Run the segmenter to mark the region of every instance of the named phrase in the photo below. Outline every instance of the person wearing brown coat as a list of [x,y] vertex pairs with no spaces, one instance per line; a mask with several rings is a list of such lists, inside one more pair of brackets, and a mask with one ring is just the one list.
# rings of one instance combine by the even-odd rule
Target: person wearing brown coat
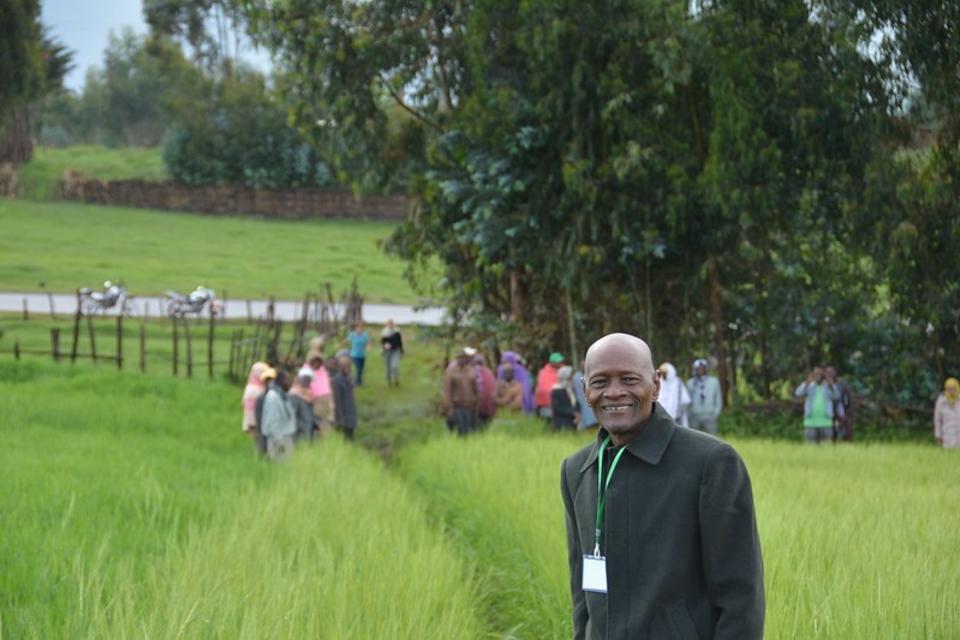
[[457,357],[456,362],[450,365],[445,372],[443,383],[443,401],[448,426],[451,431],[455,430],[459,435],[465,435],[475,430],[477,426],[479,402],[479,391],[477,379],[477,373],[472,361],[477,352],[470,348],[465,348]]
[[664,638],[715,640],[757,640],[763,637],[765,606],[762,558],[749,476],[742,460],[732,447],[708,434],[678,427],[656,400],[660,387],[649,348],[639,337],[615,333],[600,339],[588,350],[585,363],[586,397],[601,423],[596,441],[566,459],[562,466],[561,489],[566,512],[568,553],[575,639],[654,640]]

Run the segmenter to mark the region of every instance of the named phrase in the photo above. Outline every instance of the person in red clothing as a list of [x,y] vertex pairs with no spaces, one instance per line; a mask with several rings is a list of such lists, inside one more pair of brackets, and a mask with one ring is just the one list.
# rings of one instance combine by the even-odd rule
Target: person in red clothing
[[561,353],[555,352],[550,355],[548,363],[542,368],[538,374],[535,395],[535,404],[538,415],[549,421],[552,419],[551,398],[551,394],[554,386],[557,382],[558,374],[559,369],[563,366],[565,359]]

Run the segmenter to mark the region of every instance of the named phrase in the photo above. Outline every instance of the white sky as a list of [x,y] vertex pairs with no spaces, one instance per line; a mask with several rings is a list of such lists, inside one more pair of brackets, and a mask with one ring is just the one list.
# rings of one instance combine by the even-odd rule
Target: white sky
[[[41,11],[42,21],[58,39],[74,53],[75,68],[65,79],[65,87],[78,91],[82,89],[87,68],[91,66],[102,66],[102,54],[108,43],[108,36],[111,31],[119,34],[123,27],[128,26],[141,35],[148,31],[143,17],[140,0],[41,0]],[[265,70],[270,68],[268,55],[262,51],[251,51],[243,58],[258,68]]]

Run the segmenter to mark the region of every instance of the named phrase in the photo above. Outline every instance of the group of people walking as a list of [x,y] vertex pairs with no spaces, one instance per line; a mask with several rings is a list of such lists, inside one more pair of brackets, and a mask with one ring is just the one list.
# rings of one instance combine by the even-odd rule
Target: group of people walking
[[[521,355],[513,350],[504,352],[495,374],[487,365],[485,356],[472,347],[465,347],[447,368],[443,380],[443,406],[449,429],[461,435],[469,433],[487,424],[498,411],[519,414],[537,415],[557,429],[586,429],[597,425],[597,419],[586,400],[582,372],[574,369],[560,352],[551,353],[547,362],[534,377]],[[719,382],[714,376],[707,375],[708,363],[699,358],[694,364],[692,377],[685,383],[679,379],[674,365],[665,362],[659,369],[661,388],[659,401],[681,426],[688,426],[716,434],[718,418],[723,406]]]
[[243,413],[242,430],[253,439],[258,456],[282,461],[288,457],[296,444],[314,441],[317,436],[338,429],[349,439],[353,438],[357,425],[357,411],[351,367],[352,361],[348,350],[341,350],[332,358],[323,357],[323,339],[314,339],[302,367],[292,376],[283,368],[275,368],[264,362],[257,362],[252,365],[242,399]]

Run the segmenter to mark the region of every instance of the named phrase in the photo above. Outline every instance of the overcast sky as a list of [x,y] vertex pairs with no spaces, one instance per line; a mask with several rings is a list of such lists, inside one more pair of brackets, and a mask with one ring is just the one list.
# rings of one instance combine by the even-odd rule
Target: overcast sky
[[142,14],[140,0],[42,0],[42,21],[60,41],[74,52],[75,69],[65,78],[65,86],[78,91],[82,86],[87,67],[102,65],[102,53],[106,47],[110,30],[119,33],[124,26],[128,26],[138,33],[145,33],[147,29]]
[[[103,52],[108,42],[108,36],[111,31],[119,34],[123,27],[129,26],[137,33],[146,33],[147,27],[142,15],[141,0],[41,0],[42,21],[63,44],[74,53],[75,68],[65,79],[66,87],[79,91],[82,87],[87,68],[91,66],[102,66]],[[242,56],[262,70],[269,67],[268,57],[263,51],[256,55]]]

